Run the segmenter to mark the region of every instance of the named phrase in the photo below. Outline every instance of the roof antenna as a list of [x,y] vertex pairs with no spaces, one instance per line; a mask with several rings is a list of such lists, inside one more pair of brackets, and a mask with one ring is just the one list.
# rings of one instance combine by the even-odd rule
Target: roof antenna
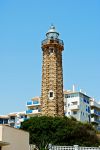
[[55,27],[53,23],[51,23],[51,27],[49,27],[55,29]]
[[75,92],[75,85],[73,83],[73,92]]

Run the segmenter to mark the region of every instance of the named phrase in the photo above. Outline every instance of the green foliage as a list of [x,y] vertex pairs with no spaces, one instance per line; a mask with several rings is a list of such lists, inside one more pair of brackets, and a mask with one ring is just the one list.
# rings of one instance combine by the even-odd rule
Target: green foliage
[[28,131],[29,131],[30,135],[30,144],[34,144],[40,149],[42,149],[47,148],[49,143],[56,145],[72,145],[89,146],[96,146],[100,145],[100,144],[97,137],[94,129],[91,124],[85,123],[87,124],[84,124],[75,120],[74,118],[60,117],[50,117],[43,116],[39,117],[35,117],[31,118],[28,120],[23,122],[21,128],[22,129]]

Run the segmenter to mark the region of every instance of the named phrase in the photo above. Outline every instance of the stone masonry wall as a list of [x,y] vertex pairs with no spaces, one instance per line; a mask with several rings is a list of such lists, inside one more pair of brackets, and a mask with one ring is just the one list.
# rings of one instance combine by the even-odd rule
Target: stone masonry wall
[[[42,72],[42,84],[41,99],[42,115],[53,116],[63,116],[64,114],[64,110],[63,93],[63,79],[62,62],[62,50],[59,46],[59,45],[50,44],[45,47],[42,47],[43,51],[43,55]],[[49,94],[50,90],[53,91],[54,97],[55,98],[51,99],[49,98]],[[53,52],[50,52],[51,47],[53,50]]]

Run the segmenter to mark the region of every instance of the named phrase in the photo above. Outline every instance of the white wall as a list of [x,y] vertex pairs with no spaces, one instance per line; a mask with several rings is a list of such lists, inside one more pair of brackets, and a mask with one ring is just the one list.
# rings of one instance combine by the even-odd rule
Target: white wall
[[[67,98],[64,97],[64,101],[66,104],[66,106],[64,108],[66,114],[65,115],[69,117],[71,116],[75,117],[78,121],[86,122],[90,120],[89,119],[88,115],[89,115],[88,111],[86,111],[86,107],[87,109],[89,105],[90,107],[90,104],[84,102],[84,98],[82,98],[79,96],[75,97],[71,97]],[[76,112],[78,113],[74,114],[76,110]]]
[[2,141],[2,126],[0,126],[0,141]]
[[3,145],[2,150],[29,150],[29,133],[22,130],[17,129],[7,126],[3,126],[2,130],[3,128],[2,140],[3,142],[7,142],[11,144],[10,145],[4,146]]

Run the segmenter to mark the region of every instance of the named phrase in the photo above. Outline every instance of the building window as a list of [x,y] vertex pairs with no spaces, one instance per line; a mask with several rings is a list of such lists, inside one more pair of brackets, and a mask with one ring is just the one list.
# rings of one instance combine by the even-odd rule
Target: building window
[[69,102],[68,104],[68,108],[70,106]]
[[53,92],[50,92],[50,98],[54,97],[53,96]]
[[72,102],[73,105],[77,105],[77,100],[76,102]]
[[79,97],[79,94],[77,93],[73,93],[71,94],[65,94],[65,98],[68,98]]
[[50,47],[49,50],[49,54],[53,54],[54,52],[54,48]]
[[77,111],[73,111],[73,114],[76,115],[77,113]]
[[27,115],[25,115],[25,118],[27,118]]
[[0,124],[3,124],[3,120],[4,119],[0,118]]
[[91,122],[91,118],[89,114],[88,119],[89,117],[89,124]]
[[67,113],[70,115],[70,112]]
[[[90,107],[88,105],[88,113],[90,113]],[[98,113],[99,114],[100,116],[100,113]]]
[[21,118],[24,118],[22,115]]
[[67,98],[67,94],[65,94],[65,98]]
[[8,124],[8,119],[4,119],[4,124]]
[[48,96],[50,100],[51,98],[51,101],[54,97],[54,92],[51,90],[50,90]]

